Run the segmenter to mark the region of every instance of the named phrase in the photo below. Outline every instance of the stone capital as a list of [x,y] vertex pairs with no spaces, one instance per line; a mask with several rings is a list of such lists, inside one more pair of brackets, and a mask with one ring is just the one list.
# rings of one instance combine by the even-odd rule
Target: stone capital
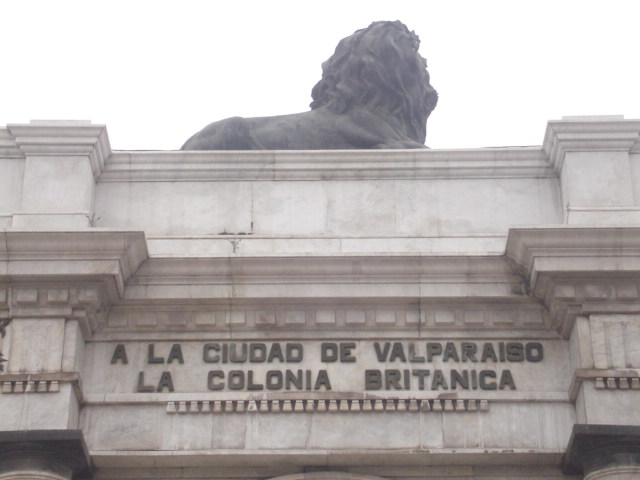
[[616,476],[618,469],[633,469],[636,474],[640,473],[640,426],[598,425],[576,424],[573,429],[563,461],[563,468],[567,474],[584,473],[588,479],[603,478],[627,478]]
[[0,432],[0,478],[6,480],[18,478],[25,479],[60,480],[80,476],[84,478],[92,477],[92,468],[90,456],[81,431],[77,430],[28,430],[26,431],[8,431]]

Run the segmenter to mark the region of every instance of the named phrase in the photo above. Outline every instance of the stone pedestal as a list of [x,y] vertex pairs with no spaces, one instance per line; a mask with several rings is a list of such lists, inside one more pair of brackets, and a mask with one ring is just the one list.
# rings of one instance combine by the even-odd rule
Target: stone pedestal
[[565,212],[565,224],[603,224],[607,225],[630,224],[637,224],[640,218],[640,209],[634,199],[634,163],[631,157],[634,151],[640,129],[640,122],[624,120],[623,116],[594,116],[590,117],[565,117],[560,121],[549,121],[543,147],[549,156],[550,162],[559,173],[562,193],[562,201]]
[[100,174],[106,157],[111,155],[105,126],[79,121],[33,121],[27,125],[11,125],[7,127],[15,139],[16,144],[25,157],[19,211],[14,212],[11,226],[19,228],[35,227],[53,229],[90,227],[95,224],[93,212],[96,179]]

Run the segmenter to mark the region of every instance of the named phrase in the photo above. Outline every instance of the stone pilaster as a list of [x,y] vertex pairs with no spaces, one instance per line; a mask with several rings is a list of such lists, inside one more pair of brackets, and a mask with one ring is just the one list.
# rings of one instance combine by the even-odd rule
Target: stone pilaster
[[550,313],[552,323],[569,344],[572,377],[568,386],[569,398],[575,402],[577,423],[585,424],[640,425],[640,411],[637,407],[640,397],[640,355],[637,349],[640,339],[640,228],[591,228],[563,227],[551,228],[514,229],[510,232],[506,254],[525,278],[530,294],[542,301]]
[[63,429],[78,429],[79,410],[82,402],[81,375],[84,356],[85,343],[105,321],[111,304],[119,300],[124,294],[124,283],[147,257],[146,242],[142,232],[110,232],[95,230],[85,230],[76,232],[5,231],[0,234],[0,316],[5,333],[1,346],[4,370],[0,376],[0,409],[21,414],[0,415],[0,430]]

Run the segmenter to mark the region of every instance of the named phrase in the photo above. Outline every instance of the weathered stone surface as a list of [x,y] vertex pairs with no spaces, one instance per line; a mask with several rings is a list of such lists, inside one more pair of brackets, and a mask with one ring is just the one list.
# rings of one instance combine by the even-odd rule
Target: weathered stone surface
[[[0,431],[83,430],[99,478],[175,478],[317,480],[532,479],[577,480],[581,473],[561,473],[562,460],[573,424],[639,426],[640,363],[640,229],[628,223],[640,207],[637,191],[640,123],[609,117],[551,122],[543,147],[454,150],[187,152],[110,152],[104,128],[85,124],[11,126],[0,132],[5,157],[0,157],[2,216],[10,227],[0,231],[0,322],[5,332],[0,347],[7,371],[0,373]],[[606,465],[588,478],[634,475],[633,465]],[[82,183],[78,197],[61,198],[74,182]],[[66,177],[35,175],[65,166]],[[254,345],[252,356],[245,360],[241,345]],[[41,183],[49,202],[37,197]],[[82,215],[90,226],[74,224]]]

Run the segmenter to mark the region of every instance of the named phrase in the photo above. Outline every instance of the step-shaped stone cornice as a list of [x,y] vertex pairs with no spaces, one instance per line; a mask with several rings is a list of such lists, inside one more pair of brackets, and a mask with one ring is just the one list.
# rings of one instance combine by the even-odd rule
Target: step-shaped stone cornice
[[640,120],[626,120],[621,116],[600,116],[596,117],[568,117],[548,122],[542,146],[522,147],[459,149],[286,151],[118,151],[112,152],[105,125],[92,125],[89,121],[34,120],[27,124],[10,124],[0,130],[0,158],[23,158],[30,155],[80,155],[89,156],[95,177],[103,181],[280,180],[340,180],[430,178],[499,178],[557,176],[564,160],[565,153],[571,151],[626,151],[630,153],[640,153]]
[[153,258],[144,263],[127,285],[127,300],[147,300],[192,298],[194,289],[202,299],[246,299],[293,298],[299,300],[325,298],[471,298],[475,297],[496,298],[520,298],[524,295],[523,280],[503,256],[419,256],[412,255],[367,256],[344,255],[327,257],[311,256],[184,258]]
[[123,296],[125,283],[148,257],[147,247],[144,232],[95,229],[64,231],[19,230],[5,229],[0,232],[0,281],[7,284],[14,281],[39,283],[51,281],[80,279],[84,282],[91,279],[111,278],[117,296]]
[[89,158],[95,178],[99,177],[107,160],[111,155],[111,149],[105,125],[95,125],[88,121],[66,121],[46,120],[38,121],[34,120],[27,124],[10,124],[4,129],[0,129],[0,156],[15,157],[36,155],[41,156],[85,156]]
[[543,144],[543,149],[549,159],[550,164],[558,172],[562,167],[566,152],[585,151],[623,151],[631,153],[640,153],[640,120],[625,120],[623,116],[612,116],[574,117],[565,117],[560,120],[553,120],[548,122]]
[[77,231],[28,231],[7,229],[0,231],[0,318],[9,319],[18,318],[59,317],[79,319],[85,335],[94,329],[99,317],[104,317],[110,305],[124,295],[125,283],[148,257],[144,232],[112,231],[92,229]]
[[640,311],[640,228],[625,228],[611,227],[607,228],[558,226],[560,227],[547,227],[520,228],[510,230],[507,242],[506,256],[516,270],[520,271],[532,296],[543,300],[562,335],[568,336],[577,315],[595,313],[627,313]]
[[431,330],[512,329],[541,331],[550,327],[546,313],[537,301],[527,296],[523,278],[502,255],[471,256],[370,256],[329,256],[178,258],[153,257],[143,264],[127,285],[125,298],[111,308],[104,331],[138,333],[180,330],[184,335],[205,331],[226,333],[230,331],[261,335],[265,331],[301,335],[319,331],[329,332],[366,331],[399,334],[426,328]]

